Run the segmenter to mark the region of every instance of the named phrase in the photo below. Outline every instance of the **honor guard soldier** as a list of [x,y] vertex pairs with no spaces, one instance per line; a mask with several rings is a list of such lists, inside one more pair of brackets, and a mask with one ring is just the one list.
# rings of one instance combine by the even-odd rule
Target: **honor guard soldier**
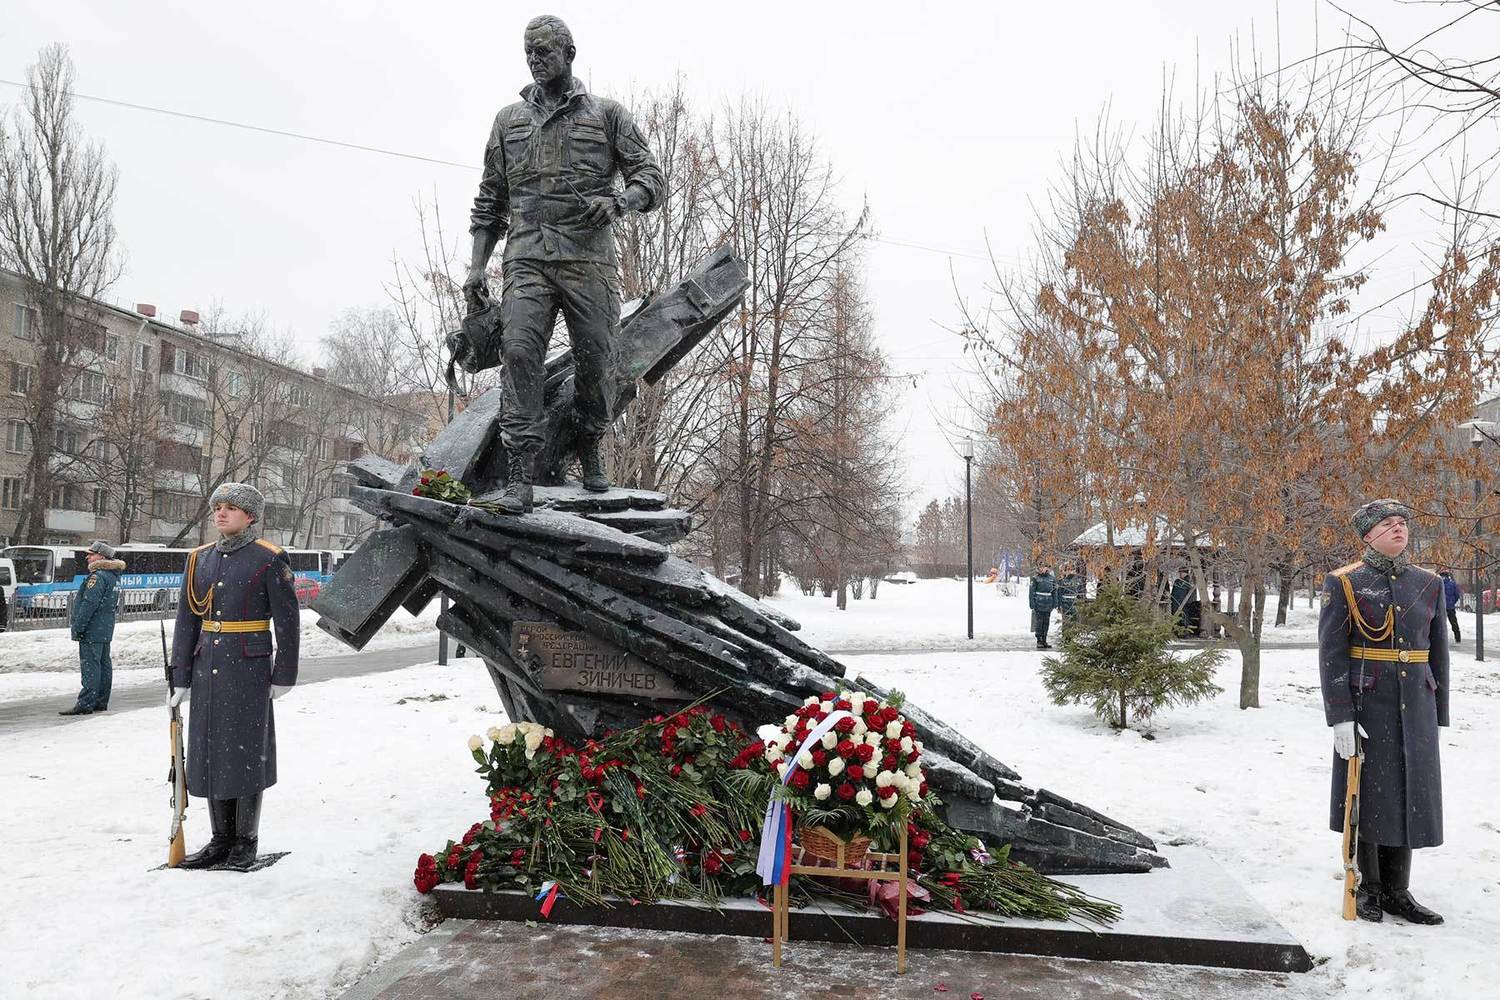
[[300,619],[292,568],[284,549],[259,537],[258,523],[265,503],[260,491],[245,483],[223,483],[211,495],[212,514],[220,539],[194,550],[188,558],[176,621],[171,664],[177,702],[191,691],[186,768],[189,794],[207,799],[213,837],[205,847],[184,859],[180,867],[249,870],[257,857],[262,791],[278,780],[273,700],[292,688],[297,678]]
[[1322,588],[1319,633],[1321,683],[1327,722],[1334,730],[1331,827],[1343,832],[1348,759],[1363,751],[1358,810],[1356,914],[1362,920],[1380,921],[1386,912],[1417,924],[1439,924],[1443,917],[1416,902],[1409,891],[1412,849],[1438,846],[1444,841],[1438,729],[1449,725],[1449,659],[1442,580],[1438,575],[1410,564],[1407,558],[1409,507],[1394,499],[1381,499],[1358,508],[1352,523],[1367,546],[1361,560],[1329,573]]

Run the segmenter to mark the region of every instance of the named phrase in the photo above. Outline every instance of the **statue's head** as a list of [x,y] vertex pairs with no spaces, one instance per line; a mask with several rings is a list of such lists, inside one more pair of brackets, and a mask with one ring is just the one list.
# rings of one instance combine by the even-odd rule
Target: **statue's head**
[[570,30],[560,18],[552,15],[544,15],[534,18],[527,24],[524,35],[524,48],[529,69],[536,83],[544,86],[559,79],[570,79],[576,50]]

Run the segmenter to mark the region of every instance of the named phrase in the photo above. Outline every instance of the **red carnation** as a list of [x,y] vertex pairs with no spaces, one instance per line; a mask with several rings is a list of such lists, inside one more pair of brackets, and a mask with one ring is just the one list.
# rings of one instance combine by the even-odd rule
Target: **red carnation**
[[715,715],[710,719],[710,723],[715,732],[720,733],[724,733],[726,726],[726,721],[723,715]]
[[738,832],[738,836],[742,842],[748,842],[752,836],[751,830],[742,828]]
[[930,841],[930,835],[926,832],[918,832],[911,838],[911,842],[919,849],[925,849]]
[[525,850],[521,848],[517,848],[511,852],[510,861],[512,865],[520,865],[524,859],[526,854]]
[[856,789],[854,785],[846,781],[840,785],[836,791],[837,796],[842,800],[847,801],[852,800],[856,794]]
[[691,814],[695,817],[700,817],[707,813],[708,809],[706,806],[701,803],[695,803],[690,810]]
[[716,874],[723,868],[723,861],[719,854],[715,851],[708,854],[705,858],[703,865],[704,871],[708,874]]

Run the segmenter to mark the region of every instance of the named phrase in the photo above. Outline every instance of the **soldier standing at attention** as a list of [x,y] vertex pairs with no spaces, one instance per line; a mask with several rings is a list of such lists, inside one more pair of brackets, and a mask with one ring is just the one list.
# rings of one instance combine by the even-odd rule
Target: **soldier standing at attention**
[[211,509],[220,540],[192,551],[187,563],[174,634],[172,668],[176,702],[191,692],[187,748],[188,793],[207,799],[213,837],[205,847],[184,859],[180,867],[248,870],[257,858],[262,791],[277,781],[277,755],[272,700],[286,693],[296,683],[300,621],[293,574],[287,554],[278,546],[259,537],[258,522],[265,502],[260,492],[246,483],[223,483],[211,495]]
[[115,550],[102,541],[95,541],[86,552],[88,575],[75,598],[70,621],[72,637],[79,645],[82,687],[74,706],[58,713],[65,716],[86,715],[107,710],[112,684],[112,666],[110,649],[116,622],[119,573],[125,569],[125,563],[115,558]]
[[1359,800],[1356,913],[1361,920],[1380,921],[1386,912],[1416,924],[1439,924],[1443,917],[1416,902],[1409,891],[1412,849],[1438,846],[1444,841],[1438,728],[1449,726],[1449,655],[1441,577],[1411,564],[1407,558],[1409,507],[1396,500],[1382,498],[1358,508],[1352,522],[1366,545],[1362,560],[1329,573],[1322,589],[1319,633],[1321,681],[1327,722],[1334,729],[1331,828],[1343,832],[1348,760],[1362,747],[1364,755]]
[[507,488],[498,503],[510,514],[531,510],[534,458],[544,442],[545,353],[559,310],[566,320],[575,362],[573,416],[578,422],[577,452],[582,468],[582,486],[595,492],[609,489],[599,445],[611,422],[615,382],[612,341],[618,336],[620,312],[619,265],[611,223],[629,212],[648,212],[661,200],[665,183],[646,140],[628,112],[616,101],[591,95],[571,71],[576,50],[570,30],[558,17],[542,16],[529,21],[524,33],[524,54],[534,82],[521,90],[521,99],[498,112],[486,145],[482,178],[471,216],[472,257],[464,288],[470,313],[483,308],[489,301],[485,267],[500,238],[505,240],[501,313],[505,395],[500,424],[508,462]]
[[1037,648],[1045,650],[1053,648],[1047,642],[1051,616],[1057,601],[1057,582],[1049,565],[1040,565],[1031,580],[1028,595],[1032,616],[1032,628],[1037,640]]

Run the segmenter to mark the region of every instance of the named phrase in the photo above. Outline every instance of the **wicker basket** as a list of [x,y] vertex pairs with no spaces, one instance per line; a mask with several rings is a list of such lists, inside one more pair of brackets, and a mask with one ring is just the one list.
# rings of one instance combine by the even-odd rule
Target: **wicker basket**
[[872,845],[872,839],[859,833],[846,841],[823,826],[802,827],[799,831],[799,840],[803,850],[803,863],[820,865],[836,868],[859,868],[863,866],[866,856]]

